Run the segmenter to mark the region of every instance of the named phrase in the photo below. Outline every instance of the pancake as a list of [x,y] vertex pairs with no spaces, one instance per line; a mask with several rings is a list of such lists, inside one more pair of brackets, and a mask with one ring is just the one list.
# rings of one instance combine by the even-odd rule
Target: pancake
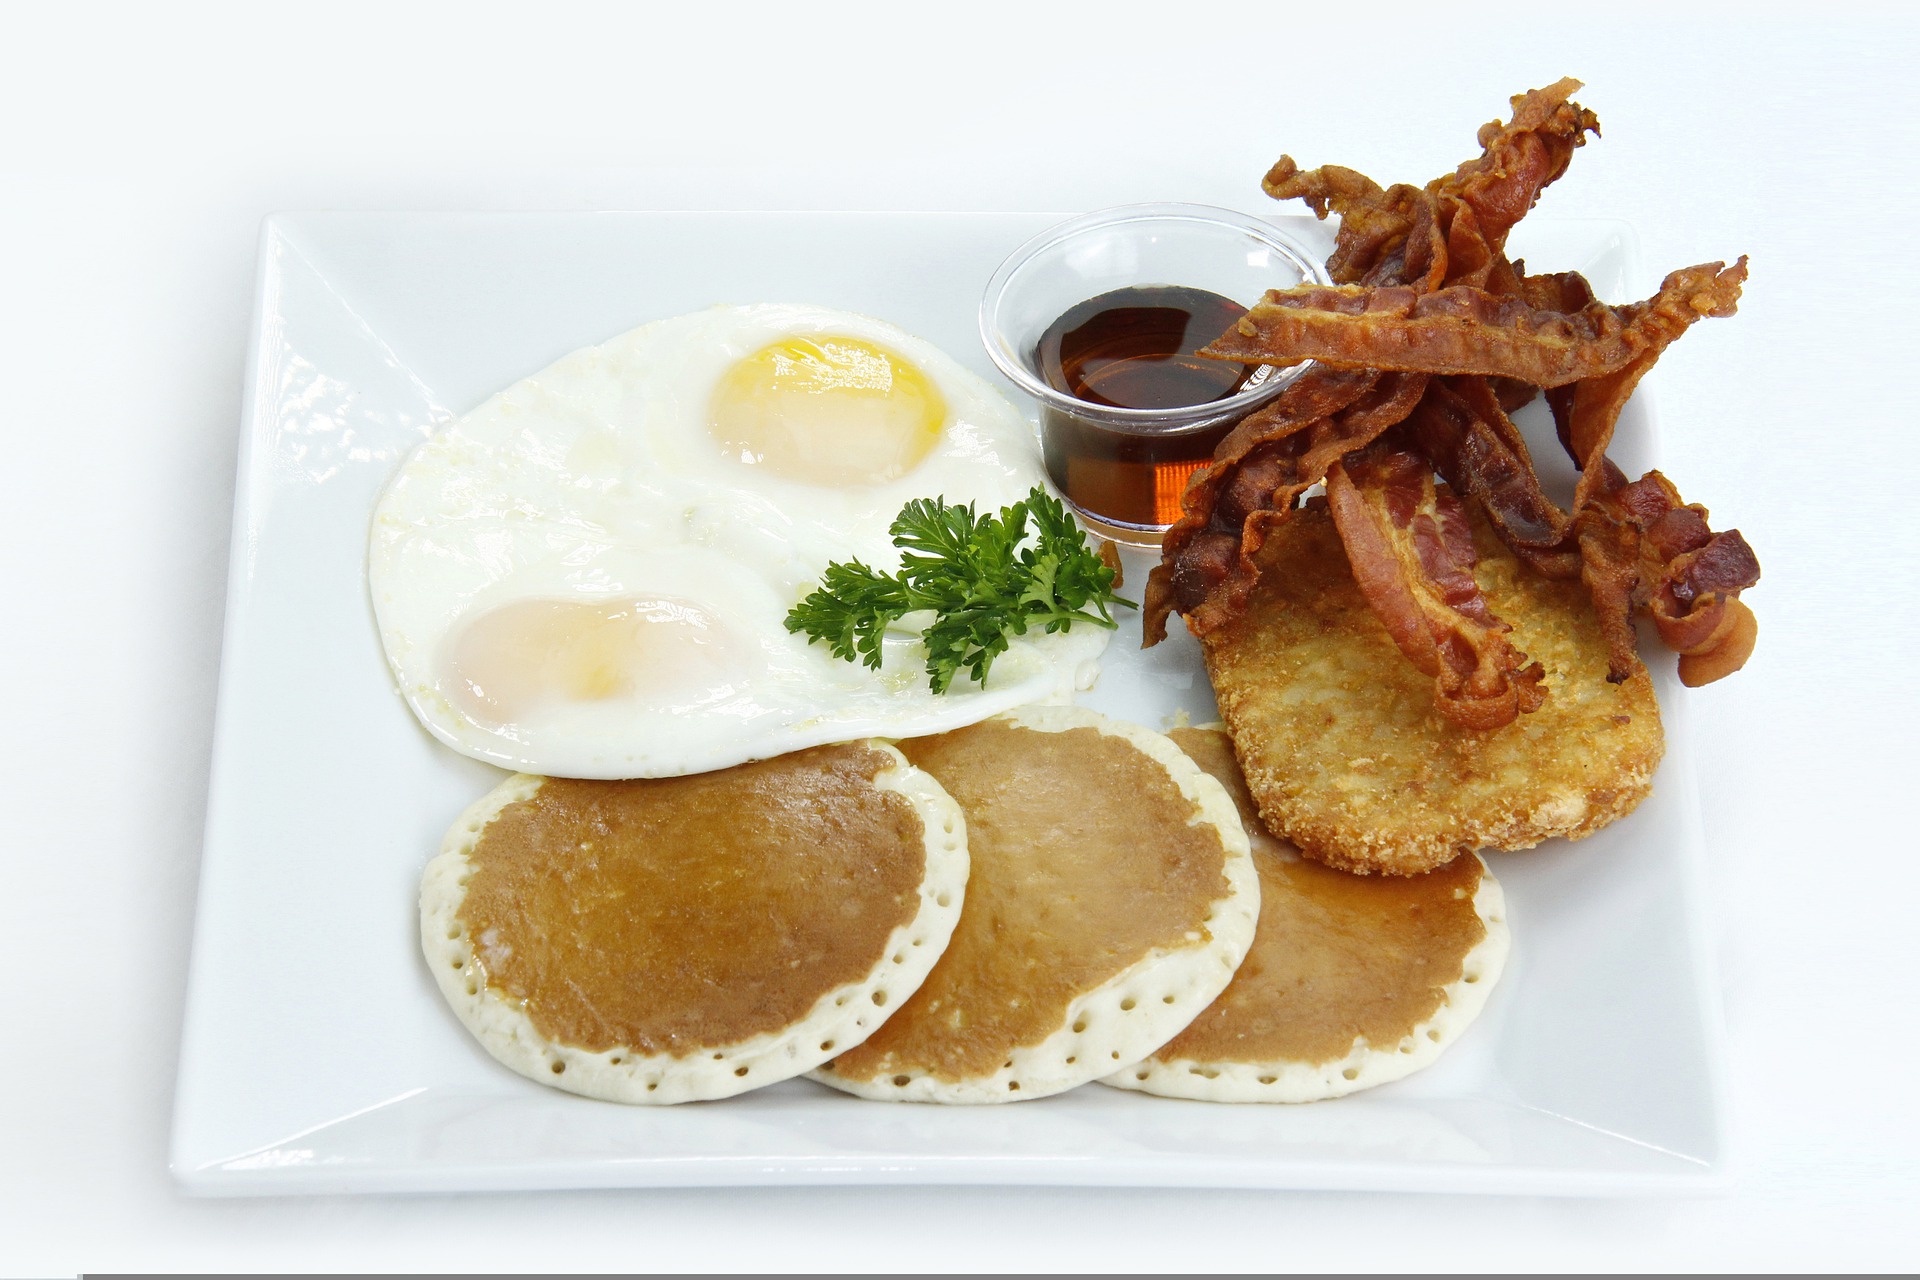
[[958,919],[968,867],[964,818],[944,790],[888,744],[867,742],[822,747],[706,774],[643,781],[589,782],[514,776],[461,815],[422,877],[420,934],[428,965],[458,1017],[494,1058],[531,1079],[590,1097],[633,1103],[669,1103],[725,1097],[800,1074],[868,1035],[924,980]]
[[1258,892],[1244,832],[1226,792],[1161,735],[1077,707],[1026,708],[958,731],[899,744],[906,756],[939,780],[966,813],[972,869],[965,906],[951,943],[919,991],[868,1040],[814,1073],[814,1078],[866,1098],[947,1103],[1018,1102],[1057,1093],[1137,1061],[1181,1029],[1222,991],[1252,938]]
[[1644,666],[1618,686],[1607,682],[1608,649],[1582,583],[1548,580],[1521,565],[1474,512],[1478,580],[1494,612],[1512,625],[1511,643],[1545,667],[1546,704],[1500,729],[1473,732],[1444,719],[1434,708],[1433,682],[1406,660],[1360,594],[1324,501],[1315,501],[1276,530],[1261,551],[1262,574],[1245,613],[1202,639],[1206,666],[1261,818],[1311,858],[1348,870],[1406,875],[1434,869],[1478,848],[1522,849],[1558,835],[1577,840],[1622,817],[1647,796],[1664,746],[1658,706]]
[[1246,827],[1262,890],[1259,923],[1252,946],[1225,992],[1181,1033],[1136,1066],[1107,1076],[1102,1083],[1173,1097],[1222,1102],[1305,1102],[1329,1098],[1399,1079],[1435,1060],[1478,1015],[1504,967],[1509,941],[1501,890],[1476,854],[1464,854],[1437,870],[1410,877],[1357,876],[1306,860],[1262,826],[1224,733],[1180,728],[1169,736],[1233,795]]

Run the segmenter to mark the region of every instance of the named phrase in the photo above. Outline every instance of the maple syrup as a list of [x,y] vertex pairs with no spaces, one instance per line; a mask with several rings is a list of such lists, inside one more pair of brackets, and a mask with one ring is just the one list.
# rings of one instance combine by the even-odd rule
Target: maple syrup
[[[1267,368],[1206,359],[1195,354],[1246,314],[1245,307],[1210,291],[1178,285],[1115,289],[1072,307],[1045,330],[1037,345],[1035,369],[1049,386],[1092,407],[1133,410],[1187,410],[1229,398],[1272,372]],[[1180,514],[1180,497],[1191,474],[1211,458],[1214,447],[1236,421],[1234,416],[1206,417],[1197,427],[1181,423],[1192,414],[1175,414],[1173,426],[1124,428],[1049,406],[1042,411],[1043,455],[1050,477],[1071,503],[1110,536],[1151,546]]]

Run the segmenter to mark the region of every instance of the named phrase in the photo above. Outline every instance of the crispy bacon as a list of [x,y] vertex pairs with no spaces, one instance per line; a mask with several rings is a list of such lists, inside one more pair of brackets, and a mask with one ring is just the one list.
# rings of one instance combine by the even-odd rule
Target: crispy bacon
[[1598,301],[1591,285],[1580,272],[1574,271],[1534,275],[1526,274],[1523,262],[1514,264],[1518,272],[1517,287],[1511,291],[1537,309],[1565,313],[1580,312]]
[[1436,289],[1444,284],[1452,262],[1448,228],[1438,207],[1430,200],[1423,200],[1415,206],[1413,226],[1398,252],[1382,260],[1364,280],[1364,284],[1378,287],[1401,285],[1425,291]]
[[1512,97],[1512,120],[1490,122],[1478,132],[1483,154],[1460,165],[1452,174],[1429,183],[1427,191],[1439,203],[1449,228],[1449,249],[1466,254],[1447,274],[1447,282],[1485,284],[1485,278],[1469,279],[1481,260],[1490,265],[1503,251],[1507,235],[1537,201],[1544,188],[1566,172],[1574,150],[1585,143],[1587,132],[1599,133],[1598,117],[1570,100],[1582,83],[1567,77],[1550,86]]
[[1618,684],[1629,678],[1638,662],[1636,633],[1633,624],[1635,596],[1640,583],[1640,546],[1632,524],[1608,518],[1603,512],[1591,510],[1576,522],[1577,539],[1581,557],[1581,573],[1609,652],[1608,682]]
[[[1274,198],[1304,200],[1317,216],[1341,215],[1329,273],[1335,284],[1274,292],[1202,354],[1245,363],[1315,364],[1267,408],[1239,424],[1191,481],[1146,590],[1144,644],[1158,643],[1175,609],[1202,635],[1242,612],[1260,571],[1255,556],[1315,483],[1322,482],[1362,588],[1405,654],[1434,678],[1441,711],[1467,727],[1496,727],[1541,704],[1540,669],[1512,649],[1478,594],[1460,501],[1472,501],[1519,558],[1547,576],[1584,579],[1602,622],[1615,681],[1637,668],[1633,615],[1644,610],[1681,658],[1682,680],[1699,684],[1736,670],[1754,645],[1755,621],[1737,594],[1758,579],[1758,565],[1737,530],[1716,535],[1657,472],[1631,484],[1605,456],[1623,404],[1661,352],[1697,319],[1734,313],[1746,275],[1746,258],[1673,272],[1652,299],[1617,307],[1601,304],[1579,272],[1532,274],[1504,252],[1508,235],[1599,123],[1573,100],[1574,80],[1514,97],[1512,118],[1480,129],[1481,155],[1423,187],[1387,186],[1339,165],[1304,171],[1283,155],[1262,184]],[[1569,513],[1544,496],[1525,441],[1508,415],[1545,389],[1561,440],[1583,472]],[[1436,468],[1451,491],[1434,489]]]
[[1585,565],[1583,573],[1610,644],[1610,680],[1624,679],[1632,664],[1636,640],[1628,620],[1636,610],[1649,613],[1663,644],[1681,654],[1681,678],[1688,685],[1705,684],[1738,670],[1750,655],[1757,637],[1757,622],[1737,594],[1758,582],[1761,571],[1752,550],[1738,531],[1713,532],[1705,507],[1685,503],[1677,489],[1657,470],[1631,483],[1604,458],[1582,479],[1597,478],[1594,496],[1576,518]]
[[1580,573],[1580,556],[1571,518],[1543,493],[1526,444],[1485,378],[1434,379],[1408,421],[1415,443],[1456,493],[1466,495],[1485,513],[1498,536],[1523,561],[1550,578],[1574,578]]
[[1511,414],[1533,401],[1540,391],[1538,387],[1518,379],[1490,377],[1485,380],[1494,392],[1502,413]]
[[1162,563],[1151,570],[1143,599],[1143,646],[1150,647],[1165,638],[1166,618],[1173,612],[1196,608],[1227,574],[1240,547],[1243,523],[1215,510],[1220,497],[1237,476],[1248,453],[1260,445],[1273,444],[1313,425],[1355,400],[1371,387],[1377,376],[1365,371],[1338,371],[1320,368],[1307,371],[1270,403],[1237,425],[1216,447],[1213,463],[1194,472],[1182,496],[1183,512],[1162,537]]
[[1263,179],[1263,189],[1275,199],[1302,199],[1321,220],[1333,212],[1341,218],[1335,250],[1326,263],[1331,278],[1340,283],[1372,282],[1385,270],[1392,271],[1404,264],[1409,236],[1424,225],[1437,240],[1432,198],[1419,188],[1402,184],[1383,189],[1364,175],[1338,165],[1302,171],[1290,156],[1282,156]]
[[[1223,443],[1212,466],[1192,480],[1184,497],[1185,513],[1164,538],[1162,563],[1150,573],[1143,603],[1144,644],[1150,646],[1165,638],[1166,617],[1177,608],[1194,634],[1205,634],[1240,612],[1260,573],[1255,558],[1274,527],[1288,518],[1305,490],[1324,481],[1327,467],[1404,419],[1425,388],[1425,376],[1400,374],[1368,375],[1364,380],[1318,369],[1300,380],[1317,379],[1297,400],[1295,411],[1267,414],[1268,434],[1254,438],[1237,431]],[[1316,411],[1341,400],[1341,408],[1323,413]]]
[[[1548,397],[1561,442],[1582,472],[1573,507],[1576,515],[1588,505],[1605,482],[1604,471],[1600,466],[1622,411],[1634,388],[1663,352],[1685,329],[1689,321],[1651,327],[1647,348],[1621,368],[1549,391]],[[1723,275],[1731,280],[1730,288],[1710,294],[1704,291],[1689,301],[1703,315],[1721,316],[1732,314],[1747,273],[1745,256]]]
[[1652,299],[1615,308],[1595,302],[1574,313],[1539,310],[1520,297],[1505,297],[1469,286],[1455,286],[1424,294],[1412,287],[1304,286],[1270,293],[1200,355],[1244,363],[1294,364],[1310,359],[1342,367],[1387,368],[1434,373],[1496,375],[1548,388],[1613,373],[1647,352],[1656,353],[1701,317],[1732,315],[1746,274],[1745,257],[1732,267],[1708,263],[1670,274]]
[[1445,286],[1466,286],[1486,290],[1499,254],[1479,225],[1478,217],[1471,205],[1462,203],[1448,211],[1446,238],[1447,261],[1445,273],[1440,283]]
[[1398,443],[1382,442],[1327,469],[1327,500],[1361,591],[1406,658],[1435,681],[1437,710],[1465,728],[1488,731],[1542,705],[1544,671],[1507,642],[1508,625],[1493,614],[1472,573],[1476,559],[1465,509],[1451,493],[1437,489],[1428,460]]
[[1220,483],[1224,469],[1232,466],[1258,446],[1285,438],[1340,411],[1371,390],[1380,375],[1372,370],[1335,370],[1324,366],[1306,371],[1273,401],[1242,420],[1216,447],[1208,471],[1196,474],[1183,498],[1183,510],[1189,514],[1204,495],[1195,490]]
[[1487,291],[1504,296],[1516,296],[1520,294],[1522,283],[1522,267],[1506,258],[1502,253],[1493,258],[1484,287]]
[[1683,686],[1697,687],[1714,682],[1741,669],[1751,655],[1757,642],[1757,618],[1746,604],[1733,596],[1724,601],[1720,622],[1710,638],[1695,649],[1680,651],[1678,674]]
[[[1490,292],[1522,298],[1534,309],[1564,313],[1576,313],[1593,304],[1596,298],[1589,282],[1578,271],[1528,276],[1523,260],[1510,262],[1503,258],[1496,265],[1505,267],[1504,273],[1496,269],[1487,286]],[[1501,411],[1510,414],[1532,401],[1542,389],[1521,379],[1493,376],[1488,379],[1496,394]]]
[[1370,375],[1346,407],[1298,427],[1284,416],[1277,421],[1274,436],[1249,446],[1241,457],[1216,462],[1206,475],[1188,487],[1189,514],[1167,534],[1177,545],[1170,550],[1163,542],[1163,561],[1150,574],[1143,604],[1144,643],[1151,645],[1164,638],[1166,617],[1177,607],[1195,634],[1204,634],[1241,611],[1260,572],[1254,559],[1274,527],[1288,518],[1303,492],[1323,480],[1326,467],[1353,448],[1360,447],[1403,418],[1418,397],[1425,379],[1417,375]]
[[1301,199],[1322,219],[1335,212],[1342,219],[1334,253],[1327,263],[1332,280],[1342,284],[1410,284],[1428,290],[1462,282],[1503,292],[1512,272],[1502,253],[1508,232],[1538,199],[1542,190],[1566,171],[1573,151],[1600,127],[1594,114],[1569,101],[1581,82],[1566,78],[1553,85],[1513,97],[1511,121],[1487,123],[1478,133],[1482,154],[1422,189],[1402,184],[1383,189],[1369,177],[1339,165],[1302,171],[1290,156],[1282,156],[1262,181],[1265,192],[1276,199]]

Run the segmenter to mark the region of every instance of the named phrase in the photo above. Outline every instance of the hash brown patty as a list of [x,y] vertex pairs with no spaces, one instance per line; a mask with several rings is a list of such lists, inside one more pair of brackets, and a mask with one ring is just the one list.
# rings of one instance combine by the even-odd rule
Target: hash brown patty
[[1606,681],[1608,651],[1582,583],[1548,580],[1521,565],[1474,512],[1478,580],[1494,612],[1512,625],[1511,643],[1545,667],[1546,705],[1499,729],[1479,733],[1456,726],[1435,711],[1433,681],[1404,658],[1357,588],[1325,501],[1316,499],[1272,535],[1260,554],[1262,574],[1244,613],[1202,639],[1206,666],[1250,788],[1266,824],[1319,862],[1353,871],[1405,875],[1431,870],[1470,850],[1529,848],[1553,836],[1581,839],[1631,811],[1647,794],[1664,746],[1657,701],[1644,665],[1618,686]]

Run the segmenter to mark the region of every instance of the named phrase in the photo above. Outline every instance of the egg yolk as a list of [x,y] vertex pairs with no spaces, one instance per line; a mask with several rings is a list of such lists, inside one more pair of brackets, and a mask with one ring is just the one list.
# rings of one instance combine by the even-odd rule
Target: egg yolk
[[946,403],[927,375],[902,356],[870,343],[847,337],[799,336],[786,338],[736,362],[720,380],[711,403],[709,431],[727,456],[785,479],[822,486],[883,484],[902,476],[921,462],[937,441],[946,417]]
[[677,701],[731,684],[732,646],[717,620],[694,604],[663,597],[619,597],[588,601],[530,599],[511,602],[478,615],[454,633],[443,663],[442,690],[459,709],[479,723],[502,726],[557,704],[578,704],[670,694]]

